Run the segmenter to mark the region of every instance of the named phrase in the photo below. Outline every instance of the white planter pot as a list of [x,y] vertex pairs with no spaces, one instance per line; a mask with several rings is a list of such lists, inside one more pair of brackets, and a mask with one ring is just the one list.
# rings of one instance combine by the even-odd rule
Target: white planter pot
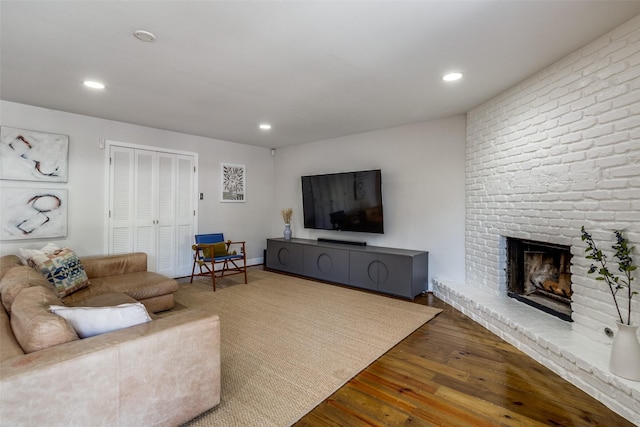
[[627,325],[617,322],[618,331],[615,336],[612,347],[609,365],[610,371],[614,374],[627,379],[635,381],[640,381],[640,342],[638,341],[637,330],[640,325]]

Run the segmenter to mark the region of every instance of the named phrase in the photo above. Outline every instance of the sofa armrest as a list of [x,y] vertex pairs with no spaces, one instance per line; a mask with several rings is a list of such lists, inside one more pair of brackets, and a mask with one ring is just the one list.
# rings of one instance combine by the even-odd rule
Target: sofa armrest
[[82,265],[86,272],[89,279],[100,277],[105,277],[130,273],[147,271],[147,257],[146,253],[140,252],[116,255],[85,257],[80,258]]
[[218,316],[198,310],[186,310],[151,322],[82,340],[67,343],[5,361],[0,366],[0,420],[9,425],[179,425],[220,403],[220,324]]

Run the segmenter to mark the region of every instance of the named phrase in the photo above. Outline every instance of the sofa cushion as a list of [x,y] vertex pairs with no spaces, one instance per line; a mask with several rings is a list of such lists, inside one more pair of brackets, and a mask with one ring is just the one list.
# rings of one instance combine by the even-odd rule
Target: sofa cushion
[[173,293],[178,290],[178,285],[175,280],[157,273],[144,271],[126,274],[117,275],[106,277],[97,277],[91,279],[92,285],[88,287],[63,298],[64,305],[77,305],[86,299],[101,294],[111,292],[122,292],[134,298],[138,301],[154,297]]
[[64,248],[49,254],[35,254],[31,259],[34,265],[55,288],[59,297],[64,297],[72,293],[89,285],[89,280],[85,271],[77,255],[70,248]]
[[16,296],[24,289],[35,286],[40,286],[51,290],[51,283],[41,274],[32,268],[27,266],[19,265],[19,266],[11,268],[0,281],[0,297],[7,312],[11,312],[11,308]]
[[4,276],[11,268],[18,266],[23,265],[19,257],[15,255],[7,255],[0,257],[0,281]]
[[110,292],[104,294],[96,295],[81,301],[77,301],[76,303],[72,304],[64,304],[70,306],[95,307],[114,306],[127,303],[135,303],[139,301],[130,296],[120,292]]
[[142,303],[126,303],[115,306],[93,307],[69,307],[57,305],[52,305],[50,308],[51,312],[65,319],[71,324],[80,338],[86,338],[133,326],[151,321],[150,317]]
[[10,318],[7,312],[0,306],[0,365],[5,361],[17,356],[24,355],[24,352],[19,344],[16,340],[11,327]]
[[[157,313],[171,309],[175,307],[175,302],[174,296],[172,293],[149,298],[139,300],[146,308],[149,313]],[[154,318],[153,314],[151,318]]]
[[102,256],[82,257],[81,262],[90,280],[99,277],[106,277],[137,272],[147,272],[147,255],[143,252],[132,253],[113,255]]
[[60,299],[54,294],[53,290],[38,286],[34,286],[22,290],[16,297],[12,305],[11,318],[11,326],[15,337],[25,353],[29,353],[78,339],[78,335],[65,319],[49,312],[49,306],[61,304]]

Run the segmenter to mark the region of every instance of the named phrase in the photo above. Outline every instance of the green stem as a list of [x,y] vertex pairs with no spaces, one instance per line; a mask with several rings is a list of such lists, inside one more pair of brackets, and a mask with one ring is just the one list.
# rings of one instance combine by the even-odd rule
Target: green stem
[[632,294],[631,285],[631,280],[632,280],[631,276],[631,272],[627,270],[626,273],[627,280],[628,296],[628,316],[627,325],[631,325],[631,301],[633,293]]
[[[598,249],[591,235],[587,233],[582,226],[583,240],[586,240],[589,247],[593,254],[590,258],[595,260],[599,262],[601,266],[600,274],[606,282],[609,287],[618,315],[621,324],[624,324],[624,322],[616,296],[616,292],[614,289],[614,284],[612,283],[611,274],[608,269],[606,265],[606,256],[601,253]],[[617,283],[615,287],[617,290]],[[630,317],[630,310],[629,315]]]

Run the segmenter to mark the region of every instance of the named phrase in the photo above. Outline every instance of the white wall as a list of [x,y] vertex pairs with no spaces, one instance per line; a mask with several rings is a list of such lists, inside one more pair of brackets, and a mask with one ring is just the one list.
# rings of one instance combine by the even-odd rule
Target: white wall
[[[465,116],[458,116],[346,137],[278,149],[273,158],[268,149],[205,138],[8,102],[0,100],[0,123],[5,126],[70,135],[69,183],[55,185],[69,190],[69,226],[67,239],[28,240],[15,242],[2,242],[0,254],[15,253],[19,247],[40,248],[49,240],[74,249],[82,256],[105,253],[106,200],[104,192],[107,174],[104,150],[99,148],[99,140],[103,139],[199,153],[199,191],[205,193],[205,199],[198,202],[200,232],[222,231],[234,239],[247,241],[249,259],[261,260],[267,237],[282,236],[283,226],[279,211],[286,206],[294,209],[293,231],[296,237],[310,238],[327,237],[354,240],[364,240],[373,245],[430,251],[430,277],[457,280],[464,279],[464,166]],[[369,169],[382,168],[385,235],[307,230],[302,227],[301,175]],[[238,163],[247,165],[247,203],[219,203],[220,162]],[[1,181],[0,186],[11,186],[12,181]]]
[[[292,207],[294,211],[292,227],[294,237],[315,239],[319,237],[348,240],[365,241],[370,245],[429,251],[430,282],[433,277],[464,281],[464,202],[465,115],[453,117],[278,149],[275,156],[275,212],[271,218],[274,225],[270,230],[272,235],[281,236],[284,227],[280,214],[281,208]],[[385,235],[378,234],[311,230],[303,228],[301,185],[300,177],[304,175],[374,169],[382,169],[384,217]]]
[[[68,235],[67,239],[26,240],[15,242],[1,242],[0,255],[15,253],[19,247],[40,248],[49,240],[74,249],[80,256],[104,254],[106,245],[104,240],[107,210],[105,194],[105,180],[107,176],[105,150],[99,148],[99,139],[103,139],[199,153],[199,192],[204,192],[204,201],[198,201],[199,232],[225,232],[225,237],[247,241],[248,258],[261,260],[266,239],[269,235],[273,220],[269,214],[275,210],[273,199],[273,172],[274,160],[268,149],[167,131],[8,102],[0,100],[0,125],[69,135],[69,179],[67,184],[44,184],[51,188],[67,188],[69,192]],[[220,203],[220,162],[246,164],[247,182],[247,201],[243,203]],[[16,182],[1,181],[0,186],[9,187]]]

